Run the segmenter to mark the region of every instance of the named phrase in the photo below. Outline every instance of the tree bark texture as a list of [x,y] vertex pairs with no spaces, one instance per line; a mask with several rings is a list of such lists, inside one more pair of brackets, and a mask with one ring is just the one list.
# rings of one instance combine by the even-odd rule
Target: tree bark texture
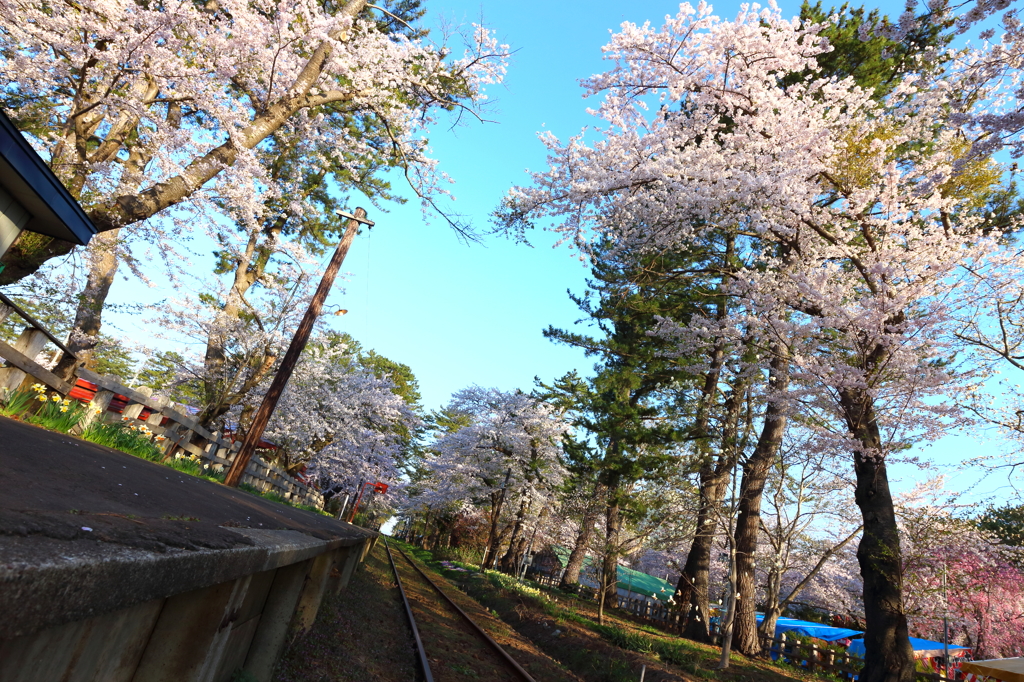
[[[702,471],[700,490],[700,505],[697,516],[695,534],[677,585],[675,601],[686,613],[683,636],[698,642],[710,642],[709,615],[709,580],[711,552],[717,526],[715,508],[721,504],[725,489],[724,481],[721,477],[705,476]],[[710,474],[715,472],[708,467]]]
[[115,230],[95,236],[89,246],[90,256],[90,265],[85,288],[80,295],[72,331],[67,346],[75,355],[77,359],[64,353],[56,366],[55,373],[59,376],[70,376],[70,372],[75,366],[84,362],[87,367],[92,368],[92,355],[98,341],[102,323],[102,313],[105,302],[119,265],[117,250],[120,230]]
[[516,566],[515,563],[515,556],[518,548],[517,544],[521,537],[530,501],[529,495],[524,492],[523,497],[520,503],[512,529],[511,537],[509,546],[505,554],[500,561],[499,566],[500,570],[507,573],[513,573]]
[[840,391],[840,403],[851,434],[856,437],[864,450],[854,454],[855,472],[857,481],[855,499],[864,520],[863,534],[857,554],[862,576],[866,627],[865,636],[865,666],[859,678],[864,682],[915,682],[915,665],[902,598],[902,558],[896,519],[872,397],[863,389],[851,388]]
[[568,558],[567,565],[562,577],[560,587],[564,589],[571,589],[578,584],[581,569],[593,536],[594,526],[597,520],[603,501],[601,486],[596,486],[594,499],[590,502],[585,510],[575,544]]
[[709,623],[710,611],[709,578],[712,546],[717,528],[717,521],[731,472],[736,463],[738,455],[737,440],[745,387],[742,382],[730,392],[723,406],[723,425],[720,454],[715,458],[709,454],[699,473],[700,501],[694,538],[677,585],[676,601],[687,613],[683,633],[687,638],[706,643],[711,639]]
[[780,398],[788,389],[788,354],[777,348],[769,371],[769,398],[759,439],[751,456],[744,461],[735,537],[736,571],[736,605],[732,644],[733,649],[750,657],[760,653],[761,647],[758,634],[755,610],[756,593],[755,556],[761,519],[760,515],[762,496],[768,473],[778,454],[788,421]]
[[606,608],[616,608],[618,604],[617,572],[621,525],[621,507],[614,490],[609,493],[609,501],[606,507],[606,543],[603,561],[602,573],[605,577],[605,599],[604,603]]

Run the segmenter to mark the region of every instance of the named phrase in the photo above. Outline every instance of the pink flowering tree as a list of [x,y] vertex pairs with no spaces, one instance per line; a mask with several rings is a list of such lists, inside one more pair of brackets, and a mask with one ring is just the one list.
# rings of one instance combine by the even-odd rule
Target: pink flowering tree
[[[714,232],[736,235],[746,260],[728,283],[729,294],[744,302],[743,316],[735,322],[788,342],[792,382],[809,388],[803,397],[821,437],[851,454],[864,529],[858,550],[867,626],[865,681],[911,680],[914,667],[902,597],[900,540],[887,473],[887,457],[914,439],[940,436],[953,408],[935,398],[971,377],[952,368],[954,313],[974,303],[980,294],[969,272],[1005,255],[996,240],[983,236],[978,200],[997,185],[1001,173],[986,157],[968,157],[967,131],[948,121],[957,82],[910,72],[881,103],[850,80],[817,77],[816,55],[830,46],[816,36],[820,27],[783,19],[777,9],[746,8],[733,22],[720,21],[703,3],[697,10],[686,4],[660,28],[624,24],[604,50],[613,67],[583,82],[589,95],[604,97],[593,113],[601,121],[598,130],[563,142],[547,134],[550,170],[533,174],[533,185],[511,191],[503,218],[511,231],[528,229],[540,219],[586,254],[595,236],[654,251],[682,249]],[[807,77],[783,88],[779,75],[806,71]]]
[[[406,441],[402,434],[419,426],[419,418],[395,390],[395,384],[388,376],[379,376],[361,363],[350,347],[337,337],[320,336],[313,339],[303,355],[265,432],[265,438],[279,448],[277,456],[281,465],[293,470],[305,465],[310,476],[319,481],[326,491],[354,490],[360,480],[382,481],[390,484],[385,502],[393,509],[405,501],[400,466]],[[249,399],[257,405],[262,392],[256,389]]]
[[[415,502],[433,508],[456,503],[487,507],[489,528],[483,564],[490,569],[495,565],[500,544],[509,543],[509,563],[515,558],[529,513],[539,514],[542,508],[552,506],[554,493],[564,478],[565,470],[561,461],[561,441],[569,427],[551,406],[521,392],[507,392],[473,386],[456,393],[446,410],[453,428],[439,433],[430,447],[431,453],[425,461],[426,478],[417,485],[422,491]],[[507,535],[499,531],[499,520],[506,504],[513,505],[515,510]]]
[[[315,196],[330,189],[388,196],[386,184],[373,176],[397,168],[427,205],[434,206],[447,181],[429,155],[424,134],[442,111],[479,113],[485,86],[504,77],[504,51],[482,26],[472,27],[462,56],[442,43],[431,43],[412,24],[422,13],[410,2],[381,7],[359,0],[336,4],[303,0],[145,5],[129,0],[87,0],[56,11],[34,0],[5,0],[0,3],[0,57],[4,79],[0,104],[14,116],[100,230],[88,250],[88,274],[69,347],[87,357],[100,330],[102,308],[120,262],[132,262],[131,247],[143,238],[161,244],[186,235],[195,223],[222,225],[225,217],[246,233],[233,264],[242,276],[261,280],[260,256],[241,257],[250,243],[273,253],[310,213],[330,212],[331,202]],[[25,232],[4,256],[0,283],[14,282],[74,248],[72,244]],[[231,298],[224,306],[229,314],[239,302]]]
[[920,486],[903,499],[898,509],[904,548],[903,580],[906,587],[905,598],[912,635],[938,641],[943,639],[943,616],[947,619],[950,644],[970,647],[976,659],[1020,656],[1024,651],[1020,636],[1024,623],[1024,550],[1001,543],[995,535],[980,528],[976,520],[962,515],[972,507],[957,503],[956,497],[944,489],[944,482],[940,477]]

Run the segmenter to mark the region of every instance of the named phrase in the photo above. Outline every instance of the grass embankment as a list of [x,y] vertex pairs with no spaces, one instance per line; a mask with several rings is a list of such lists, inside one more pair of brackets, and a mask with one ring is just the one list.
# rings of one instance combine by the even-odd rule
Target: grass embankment
[[632,621],[624,612],[606,610],[604,626],[597,623],[597,604],[560,591],[543,591],[530,581],[520,583],[513,578],[496,572],[477,573],[474,566],[436,561],[431,553],[406,545],[402,546],[440,572],[446,578],[533,642],[541,649],[588,682],[635,682],[639,677],[642,666],[646,666],[645,682],[716,680],[724,682],[819,682],[836,678],[813,674],[793,666],[734,654],[726,671],[716,670],[721,653],[718,648],[690,641]]

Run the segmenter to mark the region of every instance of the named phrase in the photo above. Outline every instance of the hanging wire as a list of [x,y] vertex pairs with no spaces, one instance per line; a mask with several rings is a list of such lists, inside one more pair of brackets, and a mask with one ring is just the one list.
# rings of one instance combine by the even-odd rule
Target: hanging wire
[[369,303],[370,297],[370,278],[372,229],[367,229],[366,252],[366,263],[365,276],[366,284],[365,289],[364,312],[364,339],[369,337],[369,332],[371,308]]

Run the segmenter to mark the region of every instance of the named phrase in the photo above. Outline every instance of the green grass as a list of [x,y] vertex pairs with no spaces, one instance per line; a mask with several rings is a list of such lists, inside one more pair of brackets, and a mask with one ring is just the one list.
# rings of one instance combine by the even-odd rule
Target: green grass
[[[77,426],[86,415],[87,407],[78,401],[66,398],[62,399],[57,393],[47,396],[46,386],[37,383],[29,389],[22,389],[8,392],[3,401],[0,412],[9,417],[19,418],[26,421],[60,433],[68,433]],[[33,413],[32,407],[39,406]]]
[[[164,448],[152,440],[152,434],[145,426],[137,427],[124,421],[108,423],[97,421],[86,427],[79,437],[87,441],[111,448],[148,461],[163,464],[182,473],[217,483],[223,483],[227,472],[216,470],[194,455],[187,456],[179,455],[165,462]],[[67,433],[76,427],[87,414],[88,406],[76,401],[47,398],[45,387],[37,383],[33,388],[8,392],[0,405],[0,414],[11,417],[16,417],[50,430]],[[271,501],[327,516],[333,515],[309,505],[291,503],[279,494],[261,492],[251,485],[240,484],[238,488]],[[35,414],[26,414],[36,401],[44,403]]]
[[217,471],[208,465],[204,465],[197,456],[178,456],[165,462],[163,448],[151,440],[148,434],[122,421],[110,423],[95,422],[89,425],[81,435],[82,439],[98,444],[103,445],[152,462],[161,463],[177,471],[213,482],[222,483],[225,476],[224,472]]
[[86,406],[79,402],[68,399],[60,400],[58,395],[54,393],[53,397],[58,400],[49,400],[33,415],[24,417],[26,421],[60,433],[68,433],[79,424],[86,414]]
[[0,412],[9,417],[17,417],[27,411],[37,397],[36,391],[26,389],[24,390],[17,390],[8,392],[0,408]]
[[[522,618],[518,606],[527,603],[554,621],[556,626],[571,622],[588,630],[619,649],[638,653],[677,667],[692,679],[717,680],[721,682],[807,682],[818,681],[839,682],[835,675],[805,669],[800,666],[760,659],[752,660],[737,654],[732,654],[730,668],[726,671],[716,670],[720,653],[716,648],[690,641],[647,624],[634,623],[622,612],[614,610],[607,611],[605,625],[597,623],[596,606],[591,602],[585,602],[571,593],[541,586],[532,581],[520,582],[515,578],[493,570],[474,575],[445,569],[431,552],[397,541],[403,549],[442,574],[499,617]],[[576,672],[586,672],[594,679],[610,682],[636,680],[635,673],[618,661],[602,659],[607,667],[594,668],[588,651],[579,652],[570,647],[562,647],[550,653]]]
[[333,517],[330,513],[312,506],[308,505],[292,503],[279,494],[272,492],[265,492],[261,491],[254,486],[246,483],[239,483],[238,489],[248,493],[276,503],[319,514],[324,516]]
[[146,434],[138,430],[134,430],[124,421],[111,423],[94,422],[87,427],[81,435],[82,439],[118,450],[137,457],[151,461],[158,462],[163,459],[162,449],[152,442]]

